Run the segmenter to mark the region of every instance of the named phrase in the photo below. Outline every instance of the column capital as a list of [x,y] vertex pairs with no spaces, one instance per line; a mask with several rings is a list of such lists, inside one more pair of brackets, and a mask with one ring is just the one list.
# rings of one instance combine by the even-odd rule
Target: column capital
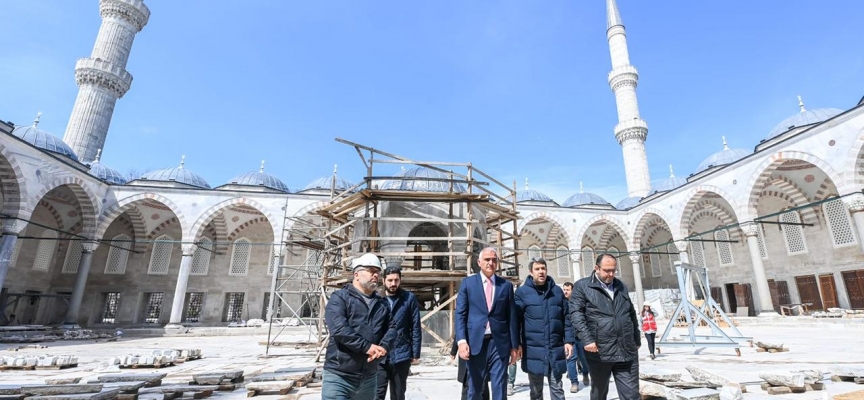
[[580,262],[582,257],[581,256],[581,251],[575,251],[577,252],[572,252],[570,253],[570,257],[571,261],[576,262]]
[[851,213],[855,213],[864,211],[864,193],[859,192],[845,197],[844,196],[843,201],[846,205]]
[[82,251],[82,253],[91,253],[95,251],[98,247],[100,243],[98,241],[88,240],[83,240],[85,241],[81,241]]
[[759,230],[759,224],[751,221],[752,222],[744,222],[739,225],[740,229],[742,230],[746,237],[754,237],[758,236]]
[[685,240],[679,240],[674,242],[674,243],[677,248],[679,252],[686,252],[688,248],[689,243]]
[[17,219],[3,219],[2,222],[2,235],[14,235],[16,236],[23,232],[27,225],[28,222]]
[[628,256],[632,264],[638,264],[641,262],[641,258],[638,254],[632,253],[631,252]]
[[181,247],[183,256],[189,256],[189,257],[193,256],[197,246],[196,244],[183,244]]

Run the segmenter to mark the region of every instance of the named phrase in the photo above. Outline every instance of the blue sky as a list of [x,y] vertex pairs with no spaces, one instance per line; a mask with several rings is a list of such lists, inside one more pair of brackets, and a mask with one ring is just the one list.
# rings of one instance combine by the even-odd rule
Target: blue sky
[[[418,160],[471,162],[505,183],[530,178],[531,186],[562,202],[580,185],[614,203],[627,196],[621,152],[612,132],[617,120],[614,98],[605,79],[611,66],[605,32],[604,1],[470,1],[365,2],[149,0],[151,19],[135,41],[127,68],[134,76],[132,88],[117,104],[102,161],[121,172],[176,166],[185,153],[187,166],[216,186],[267,161],[267,169],[295,189],[331,172],[337,162],[341,176],[356,182],[365,172],[352,148],[333,141],[340,137]],[[679,176],[688,176],[704,158],[722,149],[721,136],[725,134],[731,146],[752,149],[778,122],[798,111],[796,95],[802,95],[808,108],[852,108],[864,94],[864,64],[860,26],[864,1],[745,0],[669,2],[618,0],[627,30],[631,61],[640,73],[638,93],[642,117],[650,124],[647,151],[652,180],[667,177],[670,162]],[[42,110],[41,128],[62,137],[77,93],[73,71],[76,58],[89,56],[101,21],[97,1],[2,0],[4,22],[0,37],[0,119],[26,125]]]

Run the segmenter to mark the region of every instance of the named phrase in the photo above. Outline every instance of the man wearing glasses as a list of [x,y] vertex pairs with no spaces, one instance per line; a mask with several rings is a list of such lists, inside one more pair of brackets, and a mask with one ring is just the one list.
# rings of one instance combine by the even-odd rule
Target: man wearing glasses
[[638,350],[641,345],[641,339],[636,311],[628,295],[628,290],[621,280],[615,278],[617,267],[617,260],[612,254],[602,254],[597,257],[593,274],[576,282],[570,301],[570,318],[579,339],[584,345],[592,383],[590,400],[603,400],[607,399],[610,374],[614,375],[618,398],[622,400],[640,400],[639,387],[639,375]]
[[478,258],[479,272],[462,280],[458,294],[455,315],[455,330],[459,357],[467,362],[469,386],[467,398],[472,400],[481,398],[483,387],[488,377],[491,383],[492,400],[502,400],[507,398],[507,364],[515,364],[521,353],[513,286],[510,282],[496,275],[499,259],[497,251],[492,247],[481,250]]
[[376,294],[381,271],[381,261],[375,254],[368,253],[352,261],[353,282],[332,294],[325,310],[325,322],[330,335],[323,369],[322,386],[322,400],[373,400],[376,394],[378,366],[391,347],[397,330],[392,325],[389,307],[386,300]]

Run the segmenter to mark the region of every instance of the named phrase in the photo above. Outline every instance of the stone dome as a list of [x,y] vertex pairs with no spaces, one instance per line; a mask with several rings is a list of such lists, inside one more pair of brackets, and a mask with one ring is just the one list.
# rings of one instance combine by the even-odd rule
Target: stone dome
[[[428,192],[450,192],[450,183],[444,180],[452,179],[446,173],[424,167],[417,167],[401,171],[397,176],[404,179],[397,178],[388,180],[382,183],[380,189],[387,190],[398,190]],[[461,193],[466,192],[465,186],[461,184],[453,184],[453,192]]]
[[795,128],[806,126],[823,122],[836,116],[843,112],[843,110],[832,108],[822,108],[810,110],[805,110],[803,103],[799,98],[799,102],[800,112],[785,119],[775,126],[764,140],[769,140]]
[[615,208],[619,210],[624,210],[632,208],[639,204],[642,198],[638,196],[632,196],[624,199],[615,205]]
[[106,166],[100,162],[101,154],[101,150],[98,150],[96,158],[90,165],[88,173],[93,176],[103,181],[113,184],[122,185],[127,183],[129,180],[117,171]]
[[[300,192],[315,190],[325,190],[329,191],[331,187],[331,183],[333,178],[332,176],[324,176],[314,180],[304,187]],[[336,192],[344,191],[354,186],[354,184],[347,180],[343,178],[336,176],[335,188]]]
[[264,163],[262,162],[261,168],[257,171],[246,173],[235,177],[228,182],[228,184],[247,186],[263,187],[287,193],[291,193],[289,189],[281,180],[270,174],[264,172]]
[[585,193],[580,182],[580,192],[571,196],[567,199],[566,199],[562,205],[564,207],[575,207],[587,205],[612,205],[600,196],[592,193]]
[[32,126],[16,126],[11,133],[15,136],[25,141],[38,148],[65,156],[75,161],[79,161],[78,157],[72,149],[64,142],[59,138],[47,132],[37,128],[41,114],[37,117]]
[[184,168],[184,161],[181,160],[180,166],[157,170],[146,173],[139,178],[141,180],[145,180],[169,182],[175,182],[200,188],[209,189],[211,188],[204,178],[190,170]]
[[745,149],[729,148],[724,136],[723,140],[724,148],[720,151],[711,155],[702,161],[698,166],[695,173],[698,173],[713,167],[721,166],[729,164],[739,160],[749,155],[751,152]]

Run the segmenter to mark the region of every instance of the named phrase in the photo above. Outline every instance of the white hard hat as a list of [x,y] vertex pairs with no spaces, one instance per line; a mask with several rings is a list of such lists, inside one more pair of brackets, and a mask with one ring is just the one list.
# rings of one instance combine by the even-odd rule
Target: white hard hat
[[382,270],[380,259],[375,254],[371,253],[367,253],[353,260],[352,261],[352,271],[354,271],[358,268],[367,267],[375,267]]

